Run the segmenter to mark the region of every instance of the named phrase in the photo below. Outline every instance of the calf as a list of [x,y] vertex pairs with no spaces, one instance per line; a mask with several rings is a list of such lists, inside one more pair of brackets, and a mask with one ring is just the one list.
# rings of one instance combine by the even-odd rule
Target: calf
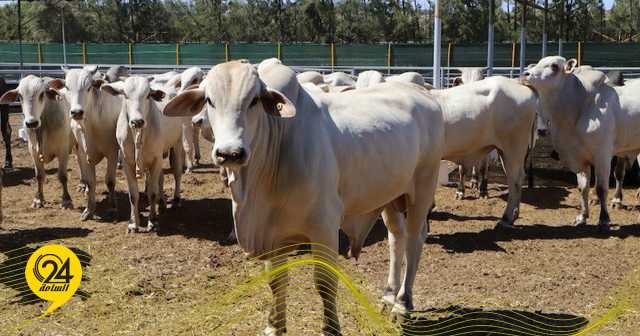
[[[148,232],[158,226],[156,207],[164,208],[163,179],[163,158],[172,149],[171,164],[175,181],[174,194],[172,202],[174,207],[180,206],[181,179],[183,166],[182,126],[185,118],[168,118],[162,115],[161,111],[164,106],[165,91],[151,88],[149,78],[133,76],[128,78],[123,82],[119,82],[102,85],[101,90],[115,96],[122,96],[124,100],[122,111],[118,118],[116,137],[123,154],[123,167],[127,180],[131,210],[130,222],[128,226],[128,232]],[[137,179],[146,174],[146,181],[150,212],[146,229],[140,225],[139,196]]]
[[[312,243],[313,252],[328,262],[335,262],[335,255],[323,253],[323,246],[337,252],[339,228],[343,229],[350,239],[352,254],[357,257],[366,236],[382,210],[392,238],[389,282],[383,297],[394,305],[393,313],[403,314],[412,309],[412,289],[426,233],[425,225],[436,187],[440,160],[444,144],[444,133],[441,109],[428,92],[416,86],[402,83],[386,83],[364,90],[354,90],[338,94],[326,94],[312,84],[300,86],[292,70],[280,64],[268,74],[258,73],[253,66],[244,62],[230,62],[217,65],[208,74],[200,88],[186,91],[174,98],[164,109],[164,114],[177,116],[198,114],[205,105],[215,136],[214,161],[228,170],[235,226],[239,244],[252,256],[259,256],[296,243]],[[339,335],[340,331],[336,307],[337,277],[317,266],[314,278],[324,306],[324,335]],[[264,335],[283,335],[286,325],[286,285],[286,273],[277,275],[269,281],[275,299]],[[402,261],[406,259],[406,269],[401,283]],[[274,258],[273,263],[280,264],[284,258]],[[400,207],[389,206],[397,200]],[[401,210],[406,210],[407,216],[402,215]]]
[[57,175],[62,188],[61,208],[72,208],[73,204],[67,188],[67,169],[69,154],[75,144],[71,130],[70,120],[66,112],[68,106],[64,100],[59,98],[56,91],[50,89],[48,85],[52,79],[43,79],[29,74],[21,80],[17,88],[6,92],[0,99],[0,104],[6,104],[19,99],[24,117],[24,124],[28,137],[28,148],[34,164],[37,183],[37,190],[32,204],[33,208],[40,208],[44,206],[43,186],[46,176],[45,165],[54,159],[58,159],[58,168]]
[[99,91],[99,87],[106,82],[97,73],[97,66],[86,66],[81,69],[65,70],[65,79],[56,79],[49,82],[49,86],[64,95],[69,104],[67,109],[69,115],[79,126],[73,131],[77,141],[87,155],[81,155],[80,168],[87,187],[87,206],[80,216],[83,221],[93,218],[96,208],[96,166],[106,157],[107,165],[105,176],[105,182],[108,192],[109,212],[114,215],[117,211],[117,205],[115,193],[116,173],[118,158],[118,144],[116,140],[116,126],[122,105],[122,98],[103,94]]
[[577,61],[573,59],[568,60],[559,56],[550,56],[542,59],[523,74],[523,82],[539,91],[544,118],[549,121],[549,128],[552,142],[561,159],[567,167],[577,174],[578,185],[581,195],[581,210],[574,223],[578,225],[585,225],[589,216],[589,203],[588,199],[591,167],[593,166],[596,177],[596,192],[599,200],[600,210],[598,225],[600,231],[609,232],[610,218],[606,205],[612,156],[640,151],[640,135],[637,131],[640,126],[640,97],[637,93],[640,89],[640,81],[630,81],[620,88],[607,85],[606,76],[602,72],[586,68],[577,71]]

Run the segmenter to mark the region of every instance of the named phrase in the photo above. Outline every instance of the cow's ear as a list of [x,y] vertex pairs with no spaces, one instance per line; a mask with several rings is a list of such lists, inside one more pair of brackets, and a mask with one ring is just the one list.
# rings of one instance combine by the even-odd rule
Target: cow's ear
[[570,74],[574,72],[574,71],[577,67],[577,60],[572,58],[566,61],[564,67],[564,71],[566,74]]
[[16,101],[18,94],[17,90],[15,88],[14,90],[10,90],[4,93],[0,98],[0,104],[8,104],[13,102]]
[[64,88],[65,86],[65,81],[66,80],[57,78],[51,80],[47,83],[49,87],[55,90],[60,90]]
[[104,91],[110,94],[115,96],[120,95],[124,93],[122,90],[122,89],[115,85],[111,84],[105,84],[100,87],[101,92],[102,91]]
[[99,89],[103,84],[107,83],[106,80],[102,79],[92,80],[92,87],[96,89]]
[[162,101],[163,98],[164,100],[165,94],[162,90],[151,90],[149,94],[149,98],[151,98],[156,101]]
[[275,90],[270,89],[266,89],[260,96],[260,100],[266,112],[271,115],[286,118],[290,118],[296,116],[296,109],[293,103],[285,96],[281,93]]
[[57,90],[49,88],[50,89],[46,89],[45,92],[47,96],[48,99],[54,99],[59,95]]
[[164,107],[163,112],[164,116],[174,117],[193,116],[202,111],[205,103],[205,94],[203,89],[194,89],[190,90],[186,90],[175,97]]
[[176,82],[174,84],[174,88],[179,89],[180,89],[181,85],[181,80],[176,80]]

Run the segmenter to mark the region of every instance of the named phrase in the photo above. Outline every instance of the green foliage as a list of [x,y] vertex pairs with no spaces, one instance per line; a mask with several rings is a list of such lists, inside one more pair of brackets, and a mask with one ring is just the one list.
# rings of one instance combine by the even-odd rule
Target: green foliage
[[[23,41],[61,42],[61,16],[64,11],[65,37],[68,42],[90,41],[95,42],[244,42],[267,41],[328,43],[333,42],[356,43],[391,42],[431,42],[434,12],[434,0],[191,0],[95,0],[75,1],[47,0],[22,3]],[[615,0],[613,8],[608,11],[604,9],[603,0],[549,0],[548,28],[549,39],[554,40],[562,36],[566,40],[621,41],[640,41],[640,2],[636,0]],[[489,17],[488,0],[440,0],[443,32],[443,41],[457,43],[482,42],[487,40],[487,24]],[[495,0],[495,41],[511,41],[518,39],[523,5],[512,0]],[[0,6],[0,40],[17,41],[17,2]],[[529,40],[539,41],[542,33],[543,12],[529,7],[527,11],[527,36]],[[542,6],[545,0],[526,0]]]

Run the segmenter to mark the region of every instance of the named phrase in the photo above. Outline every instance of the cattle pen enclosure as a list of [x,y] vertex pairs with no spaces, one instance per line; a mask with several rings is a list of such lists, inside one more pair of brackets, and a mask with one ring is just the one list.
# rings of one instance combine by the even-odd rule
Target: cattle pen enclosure
[[[74,189],[78,184],[77,165],[70,165],[70,184],[76,210],[59,210],[58,187],[50,169],[45,191],[48,203],[44,209],[30,209],[34,182],[30,159],[25,145],[13,131],[14,169],[5,173],[5,217],[0,234],[0,327],[3,335],[255,335],[263,325],[269,293],[265,283],[259,284],[225,302],[243,283],[260,272],[260,263],[247,263],[240,247],[225,240],[233,225],[229,195],[209,158],[210,144],[203,141],[203,165],[184,178],[184,203],[182,209],[169,209],[158,233],[125,235],[128,204],[123,174],[118,170],[117,185],[119,211],[115,217],[105,214],[106,203],[99,203],[97,220],[83,222],[79,219],[82,194]],[[495,235],[493,228],[504,205],[506,193],[499,170],[492,171],[488,199],[454,199],[455,187],[439,187],[436,197],[437,208],[433,216],[414,290],[416,309],[422,312],[416,320],[400,326],[391,324],[390,334],[421,335],[485,335],[497,333],[513,335],[570,335],[587,326],[595,327],[594,335],[634,335],[626,332],[640,329],[639,303],[640,229],[637,210],[633,209],[635,191],[630,185],[624,192],[628,209],[612,210],[612,221],[616,226],[610,235],[600,235],[594,226],[579,228],[570,224],[579,202],[573,183],[556,163],[540,162],[546,173],[537,178],[534,190],[525,188],[518,230]],[[26,292],[20,274],[14,271],[38,245],[57,242],[75,248],[85,264],[85,276],[78,295],[53,316],[37,319],[46,304]],[[385,227],[378,223],[371,234],[358,260],[340,258],[340,264],[377,312],[381,309],[378,299],[385,281],[388,262]],[[317,297],[303,267],[294,278],[289,307],[290,332],[294,335],[317,333],[321,318]],[[369,316],[345,285],[340,284],[339,305],[344,335],[374,334]],[[22,121],[19,115],[12,115],[11,122],[15,131]],[[98,193],[104,193],[103,175],[98,173]],[[164,186],[169,195],[173,184],[168,176]],[[549,155],[541,153],[538,159],[543,160]]]

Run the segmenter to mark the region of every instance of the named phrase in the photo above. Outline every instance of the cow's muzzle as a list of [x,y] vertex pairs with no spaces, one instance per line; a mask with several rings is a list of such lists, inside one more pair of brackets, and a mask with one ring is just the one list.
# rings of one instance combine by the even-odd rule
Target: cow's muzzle
[[28,119],[30,120],[26,120],[25,123],[26,128],[33,129],[35,129],[39,127],[40,126],[40,122],[38,120],[32,119]]
[[243,148],[239,148],[231,150],[224,150],[224,151],[217,149],[215,152],[215,160],[218,165],[242,165],[246,162],[247,158],[247,151]]
[[74,110],[70,110],[70,116],[75,120],[82,120],[84,115],[84,111],[81,109],[72,109]]
[[131,127],[135,129],[140,129],[144,127],[145,121],[142,119],[132,119],[130,122]]

